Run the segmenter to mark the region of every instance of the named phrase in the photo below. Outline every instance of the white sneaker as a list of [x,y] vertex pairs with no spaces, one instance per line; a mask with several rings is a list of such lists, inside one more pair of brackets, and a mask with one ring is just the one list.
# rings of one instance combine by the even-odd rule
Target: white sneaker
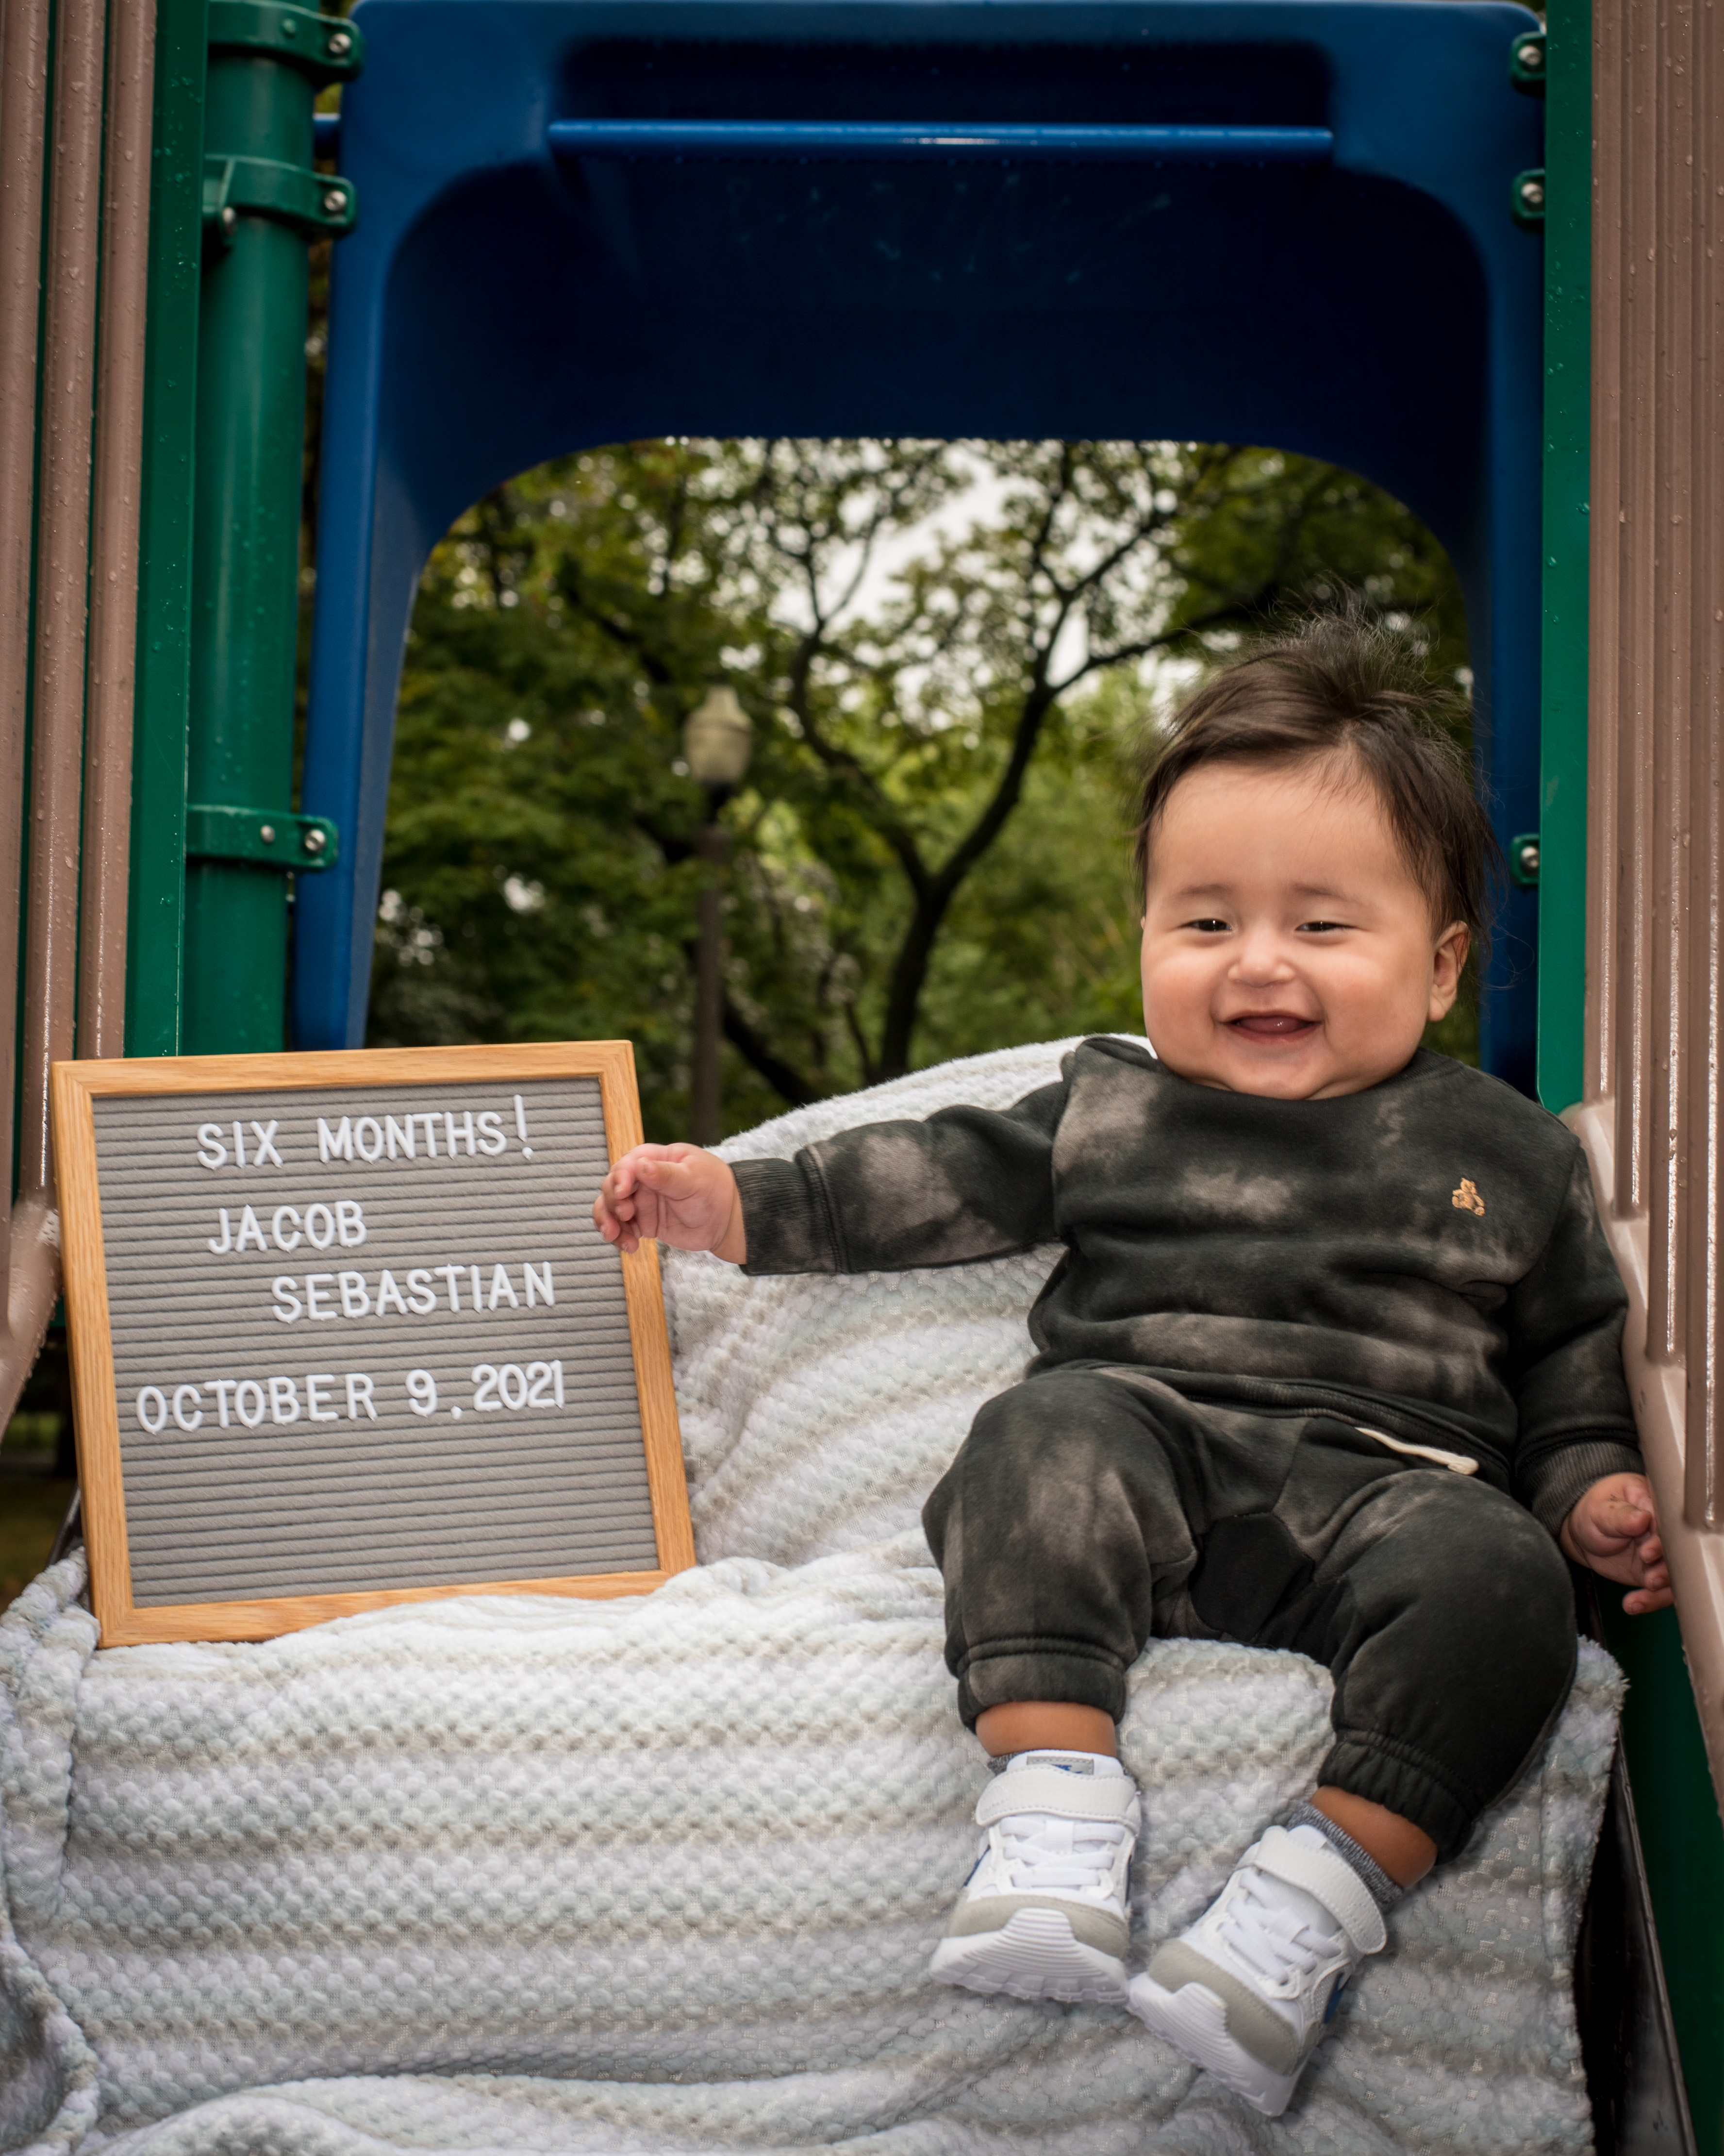
[[1219,1897],[1194,1926],[1161,1947],[1130,1986],[1128,2005],[1151,2030],[1270,2118],[1282,2113],[1358,1962],[1386,1944],[1386,1928],[1378,1906],[1353,1869],[1317,1829],[1303,1824],[1290,1830],[1274,1825],[1245,1854]]
[[1142,1813],[1136,1784],[1112,1758],[1082,1752],[1038,1751],[1015,1754],[978,1800],[975,1817],[986,1833],[980,1856],[930,1965],[934,1979],[984,1994],[1005,1993],[1019,1999],[1124,2004],[1129,1871]]

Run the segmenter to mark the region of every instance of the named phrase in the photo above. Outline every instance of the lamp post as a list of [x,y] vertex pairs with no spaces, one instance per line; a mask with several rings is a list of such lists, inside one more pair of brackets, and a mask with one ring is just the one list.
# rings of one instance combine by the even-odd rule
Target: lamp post
[[702,1147],[716,1143],[722,1136],[720,1082],[722,983],[721,898],[731,848],[730,834],[717,820],[720,810],[745,774],[752,747],[752,725],[730,685],[715,685],[685,722],[683,752],[691,776],[706,790],[707,817],[696,835],[695,850],[708,868],[699,897],[691,1125],[693,1141]]

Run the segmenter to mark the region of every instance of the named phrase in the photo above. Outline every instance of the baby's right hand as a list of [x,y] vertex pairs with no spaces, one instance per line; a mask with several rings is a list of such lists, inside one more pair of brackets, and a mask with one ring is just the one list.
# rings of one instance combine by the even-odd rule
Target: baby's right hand
[[711,1252],[738,1265],[746,1260],[746,1239],[736,1183],[730,1167],[715,1155],[685,1142],[669,1146],[643,1144],[634,1148],[613,1164],[592,1209],[594,1223],[607,1240],[632,1253],[644,1239],[658,1239],[680,1249]]

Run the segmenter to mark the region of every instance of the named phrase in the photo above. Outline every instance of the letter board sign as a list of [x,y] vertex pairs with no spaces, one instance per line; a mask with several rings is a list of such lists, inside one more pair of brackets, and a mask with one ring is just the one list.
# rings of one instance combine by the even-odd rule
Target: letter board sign
[[105,1645],[174,1639],[258,1639],[397,1600],[498,1591],[592,1595],[644,1592],[694,1561],[655,1246],[623,1257],[593,1229],[589,1209],[608,1164],[641,1136],[630,1044],[603,1043],[60,1063],[54,1068],[54,1129],[85,1523],[95,1608]]

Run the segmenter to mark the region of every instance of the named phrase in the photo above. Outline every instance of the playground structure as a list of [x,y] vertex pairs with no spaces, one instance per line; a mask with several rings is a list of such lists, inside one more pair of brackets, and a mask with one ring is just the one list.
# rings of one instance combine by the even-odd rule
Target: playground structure
[[[1724,54],[1707,13],[1618,0],[1553,10],[1548,46],[1525,10],[1444,0],[1118,0],[1005,7],[367,0],[351,25],[263,0],[3,0],[0,244],[12,303],[0,325],[0,526],[9,601],[0,620],[0,894],[21,1017],[0,1112],[17,1097],[4,1370],[8,1407],[38,1348],[58,1292],[45,1070],[58,1056],[278,1048],[288,1021],[288,874],[295,870],[290,1045],[339,1048],[362,1038],[400,647],[423,559],[450,520],[489,485],[555,453],[649,433],[1153,435],[1253,440],[1336,459],[1400,495],[1444,539],[1468,593],[1483,774],[1505,841],[1537,834],[1537,887],[1512,893],[1484,1012],[1487,1065],[1578,1115],[1634,1304],[1629,1357],[1671,1551],[1691,1694],[1670,1624],[1607,1630],[1637,1683],[1624,1738],[1700,2146],[1724,2147],[1724,1861],[1714,1790],[1724,1788],[1724,1434],[1717,1428],[1721,682],[1724,433],[1716,337],[1724,193]],[[337,246],[303,798],[290,805],[306,240],[351,231]],[[314,134],[314,93],[339,80],[342,113]]]

